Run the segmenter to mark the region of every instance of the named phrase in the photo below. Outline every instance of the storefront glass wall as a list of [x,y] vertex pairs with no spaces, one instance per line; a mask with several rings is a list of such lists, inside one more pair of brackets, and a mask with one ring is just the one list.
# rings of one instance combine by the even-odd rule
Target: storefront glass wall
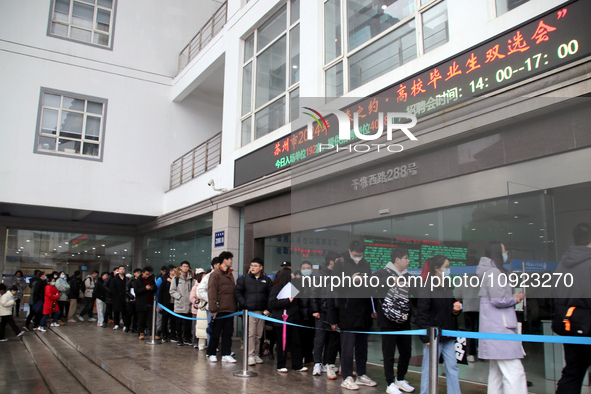
[[170,265],[179,266],[182,261],[190,261],[192,269],[199,268],[206,270],[210,268],[212,244],[212,215],[189,221],[144,235],[143,240],[143,255],[144,265],[149,265],[153,267],[155,271],[159,271],[159,268],[164,265]]
[[[395,246],[409,249],[411,274],[418,275],[425,260],[437,254],[446,255],[451,262],[451,275],[475,274],[477,265],[489,241],[498,240],[504,243],[509,250],[513,272],[524,269],[529,272],[554,271],[557,263],[552,195],[541,190],[513,185],[508,185],[507,197],[406,215],[284,234],[265,238],[265,259],[267,272],[273,274],[278,270],[282,261],[291,261],[293,270],[299,270],[302,261],[311,261],[314,268],[323,263],[325,252],[332,251],[346,254],[350,240],[363,239],[366,246],[365,258],[369,261],[374,271],[382,268],[390,261],[389,252]],[[523,332],[530,334],[543,334],[553,311],[552,289],[528,289],[528,302],[524,312],[518,312],[519,318],[523,323]],[[524,361],[529,380],[539,387],[548,385],[560,376],[560,366],[554,367],[554,352],[553,348],[545,349],[543,344],[524,343],[524,347],[529,356]],[[480,362],[461,366],[461,379],[486,383],[488,375],[488,363]],[[382,364],[380,335],[374,335],[370,340],[369,362]],[[418,338],[414,338],[411,368],[420,372],[422,345]],[[466,328],[462,314],[458,320],[460,329]]]
[[[125,265],[128,271],[133,268],[134,237],[81,233],[73,233],[12,229],[8,229],[3,277],[3,281],[9,280],[17,270],[21,270],[28,277],[32,276],[36,268],[49,273],[56,271],[64,271],[71,276],[77,270],[82,271],[83,277],[95,270],[100,272],[109,271],[116,266]],[[26,298],[29,292],[25,291]]]

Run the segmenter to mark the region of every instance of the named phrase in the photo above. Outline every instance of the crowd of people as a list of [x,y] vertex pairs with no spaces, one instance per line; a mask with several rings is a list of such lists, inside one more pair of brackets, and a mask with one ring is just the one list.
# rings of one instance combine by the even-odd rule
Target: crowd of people
[[[17,308],[25,285],[21,272],[8,287],[0,283],[0,341],[5,341],[5,328],[8,324],[19,337],[32,325],[35,330],[45,333],[47,325],[58,327],[66,322],[84,321],[84,315],[105,329],[112,321],[113,330],[136,333],[139,340],[149,338],[206,351],[208,362],[218,362],[218,351],[222,362],[236,363],[232,349],[234,318],[226,318],[241,309],[249,310],[248,352],[248,365],[262,364],[264,355],[276,360],[277,372],[287,374],[287,353],[291,355],[291,370],[306,373],[311,366],[313,376],[325,375],[335,381],[339,372],[335,359],[340,354],[341,387],[357,391],[360,385],[373,386],[378,384],[367,375],[368,337],[376,319],[380,331],[387,393],[394,394],[415,391],[406,379],[412,353],[412,337],[408,335],[392,335],[393,332],[410,330],[413,318],[419,328],[457,329],[457,317],[463,310],[461,301],[468,302],[453,291],[449,281],[440,280],[437,287],[411,287],[408,249],[392,248],[391,261],[374,273],[364,256],[365,244],[354,239],[345,253],[327,252],[323,263],[314,272],[310,261],[303,261],[297,271],[293,271],[289,261],[284,261],[272,280],[265,272],[263,260],[256,257],[251,260],[247,272],[236,280],[232,272],[233,254],[225,251],[211,261],[211,270],[193,269],[187,260],[177,266],[163,266],[157,279],[149,265],[127,276],[123,265],[100,275],[96,270],[82,281],[78,270],[69,279],[66,273],[37,271],[28,284],[31,288],[30,311],[23,331],[19,330],[13,319],[13,307]],[[502,242],[489,242],[477,268],[480,332],[518,335],[518,321],[514,306],[525,298],[522,292],[514,292],[508,282],[500,287],[498,277],[507,273],[508,251]],[[521,361],[525,354],[521,342],[480,339],[478,343],[478,358],[489,361],[489,392],[527,394],[526,374]],[[331,293],[327,286],[303,286],[301,279],[313,275],[359,278],[365,275],[377,278],[378,287],[386,291],[375,297],[356,297],[340,288]],[[558,267],[558,272],[575,271],[582,276],[591,273],[591,225],[582,223],[575,228],[575,245],[568,250]],[[589,353],[583,345],[565,345],[566,366],[556,392],[569,393],[580,390],[584,373],[591,363]],[[459,372],[453,338],[439,337],[438,353],[445,363],[447,393],[460,393]],[[424,279],[449,276],[450,264],[447,256],[437,255],[425,261],[421,275]],[[420,394],[427,394],[429,385],[429,340],[427,336],[419,336],[423,343]],[[591,309],[584,301],[578,302],[572,289],[565,289],[558,297],[557,305],[572,308]],[[157,329],[153,334],[150,325],[154,303],[158,302]],[[86,304],[80,313],[76,314],[78,298],[84,298]],[[283,291],[291,283],[297,287],[298,295]],[[399,354],[396,376],[394,370],[396,348]],[[93,317],[94,300],[99,319]],[[271,317],[269,322],[256,315]]]

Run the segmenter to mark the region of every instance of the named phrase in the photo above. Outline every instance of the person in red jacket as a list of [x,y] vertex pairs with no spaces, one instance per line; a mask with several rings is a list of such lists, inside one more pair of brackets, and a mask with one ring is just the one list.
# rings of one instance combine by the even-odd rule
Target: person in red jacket
[[43,308],[43,317],[40,324],[38,330],[42,332],[46,332],[45,324],[52,313],[53,313],[53,321],[51,324],[52,327],[60,326],[57,321],[59,317],[59,313],[58,300],[60,296],[60,292],[56,287],[56,278],[53,277],[49,279],[49,286],[45,286],[45,294]]

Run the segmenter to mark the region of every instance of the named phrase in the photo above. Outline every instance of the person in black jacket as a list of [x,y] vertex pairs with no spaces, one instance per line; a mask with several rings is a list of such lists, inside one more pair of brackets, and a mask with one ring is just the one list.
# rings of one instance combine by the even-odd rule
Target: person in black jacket
[[110,274],[107,272],[103,272],[97,281],[93,290],[93,298],[96,299],[97,317],[97,326],[103,326],[105,320],[106,304],[105,302],[107,293],[105,287],[105,282]]
[[119,267],[114,267],[112,272],[105,281],[104,284],[106,294],[105,298],[106,308],[103,325],[101,326],[106,329],[107,323],[111,320],[112,322],[114,299],[114,295],[111,291],[111,283],[116,275],[118,275]]
[[[162,282],[158,291],[158,303],[172,311],[174,310],[174,301],[170,295],[170,286],[175,274],[175,267],[172,265],[168,265],[168,275]],[[177,341],[175,328],[176,326],[176,317],[160,307],[160,313],[162,316],[161,332],[157,333],[161,336],[162,342],[166,342],[169,339],[175,342]]]
[[[407,270],[409,263],[409,255],[408,250],[401,248],[393,248],[390,253],[391,261],[387,263],[385,267],[375,272],[374,276],[380,279],[378,289],[385,289],[386,293],[380,298],[374,299],[378,320],[378,325],[382,331],[396,331],[411,330],[412,307],[410,299],[410,295],[416,292],[410,285],[410,275]],[[384,370],[388,393],[413,392],[414,388],[404,379],[409,367],[412,351],[412,337],[407,335],[382,335],[382,351],[384,363]],[[396,380],[394,376],[394,369],[395,353],[397,347],[400,354]]]
[[[336,291],[335,298],[328,298],[328,320],[334,331],[337,327],[343,330],[368,332],[372,326],[372,318],[376,318],[373,308],[371,298],[357,294],[357,297],[351,297],[352,288],[343,287]],[[372,387],[378,384],[366,375],[366,369],[368,346],[368,334],[341,332],[340,336],[341,342],[341,375],[343,379],[342,387],[351,390],[357,390],[359,385],[364,385]],[[349,249],[335,264],[332,275],[338,278],[350,278],[351,282],[361,280],[372,275],[370,264],[364,259],[365,245],[361,240],[354,240],[349,244]],[[353,362],[354,358],[356,362],[357,380],[353,381]]]
[[80,290],[80,284],[81,272],[76,270],[72,276],[69,280],[70,288],[68,296],[70,302],[68,316],[68,322],[78,322],[74,318],[77,309],[78,301]]
[[[251,261],[248,273],[237,280],[235,288],[235,297],[241,309],[246,309],[253,313],[262,314],[269,317],[270,313],[267,309],[269,300],[269,296],[273,283],[271,279],[263,273],[264,263],[262,259],[255,257]],[[264,320],[249,316],[248,349],[248,365],[262,364],[263,361],[259,354],[260,350],[260,344],[263,333],[265,322]]]
[[30,330],[31,321],[33,321],[33,327],[36,329],[39,325],[43,315],[42,311],[42,307],[35,313],[33,306],[39,301],[44,301],[44,288],[46,283],[45,280],[46,276],[44,271],[39,270],[35,270],[35,277],[32,278],[29,283],[29,287],[31,288],[31,294],[29,303],[30,305],[30,309],[29,314],[26,319],[25,326],[26,331]]
[[301,262],[300,271],[295,273],[294,283],[300,291],[298,295],[300,302],[300,317],[301,325],[308,327],[308,329],[300,329],[300,340],[305,366],[312,366],[314,363],[313,353],[315,332],[315,319],[312,315],[311,307],[312,287],[310,284],[310,280],[313,274],[312,263],[306,260]]
[[[320,376],[325,366],[328,380],[336,380],[338,371],[335,365],[336,357],[340,347],[340,340],[339,333],[335,331],[328,331],[332,328],[328,322],[327,313],[327,298],[328,286],[311,286],[312,296],[310,303],[310,310],[314,318],[316,331],[315,335],[313,355],[314,357],[314,368],[313,375]],[[330,251],[325,255],[325,264],[320,266],[316,274],[318,284],[324,283],[323,278],[332,276],[332,271],[335,263],[339,258],[338,252]]]
[[[284,286],[291,282],[291,262],[283,262],[282,267],[276,275],[269,297],[269,307],[272,313],[272,317],[278,320],[283,320],[283,314],[287,315],[287,322],[298,324],[300,320],[300,309],[299,300],[293,297],[278,299],[277,297]],[[288,325],[286,327],[286,338],[284,347],[283,332],[283,324],[278,323],[274,323],[277,339],[277,371],[283,373],[287,373],[286,362],[286,353],[289,348],[291,355],[292,369],[301,372],[305,372],[309,369],[303,366],[300,342],[299,327]]]
[[134,289],[134,284],[137,279],[142,275],[142,269],[136,268],[133,272],[133,278],[127,281],[126,288],[126,314],[124,322],[124,332],[130,332],[134,333],[138,332],[138,318],[136,314],[136,302],[135,289],[132,293],[132,289]]
[[124,322],[126,318],[126,307],[125,303],[127,278],[125,275],[125,267],[120,265],[117,269],[117,274],[113,278],[109,280],[108,287],[108,294],[112,301],[112,307],[114,319],[114,326],[113,330],[119,329],[119,325],[122,319]]
[[[157,289],[152,267],[148,266],[142,269],[141,276],[133,280],[133,284],[132,284],[135,294],[135,308],[137,316],[139,339],[143,340],[147,331],[150,334],[147,323],[152,321],[152,312],[154,299],[154,295]],[[155,337],[155,339],[160,339],[159,337]]]
[[[449,276],[449,261],[445,256],[437,255],[426,261],[421,275],[424,281],[424,285],[421,289],[417,309],[416,322],[419,328],[437,327],[438,329],[457,330],[456,316],[461,312],[461,305],[453,298],[453,291],[448,282],[438,279]],[[453,338],[440,336],[438,349],[439,355],[443,354],[446,372],[447,393],[456,394],[460,393],[458,369],[455,352],[455,342]],[[427,394],[429,385],[429,336],[420,336],[423,345],[423,358],[420,394]],[[436,286],[431,291],[432,283]]]

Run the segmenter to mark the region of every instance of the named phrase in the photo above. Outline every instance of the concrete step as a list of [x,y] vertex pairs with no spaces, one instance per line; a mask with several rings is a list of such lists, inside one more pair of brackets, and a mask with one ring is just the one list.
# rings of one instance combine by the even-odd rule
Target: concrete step
[[[46,332],[36,332],[37,335],[45,345],[59,360],[76,379],[91,393],[122,393],[132,393],[129,389],[110,375],[64,340],[51,329]],[[58,327],[55,331],[61,330]]]
[[[108,329],[96,328],[82,324],[80,325],[71,325],[55,328],[53,332],[73,348],[134,393],[146,394],[153,393],[187,393],[192,392],[201,385],[180,379],[169,379],[170,376],[179,376],[179,368],[167,364],[172,354],[159,355],[154,346],[148,345],[143,341],[138,341],[136,335]],[[186,346],[187,350],[192,356],[195,352],[192,347]],[[202,390],[196,392],[205,392],[205,386]],[[92,332],[90,337],[88,331]],[[172,348],[177,351],[176,346]]]
[[28,351],[31,355],[42,377],[52,393],[68,393],[77,394],[89,392],[67,369],[57,358],[47,346],[35,335],[23,335],[23,341]]
[[[9,341],[5,342],[0,345],[0,393],[21,394],[50,394],[51,392],[39,371],[32,356],[27,350],[21,338],[11,337]],[[33,334],[27,333],[26,336]]]

